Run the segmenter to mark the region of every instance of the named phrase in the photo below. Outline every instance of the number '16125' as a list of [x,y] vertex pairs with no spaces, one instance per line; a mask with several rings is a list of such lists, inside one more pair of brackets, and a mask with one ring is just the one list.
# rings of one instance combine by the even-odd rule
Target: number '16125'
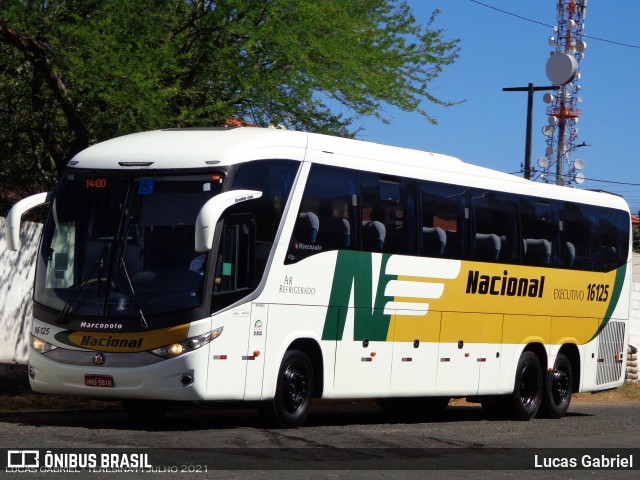
[[604,302],[608,300],[609,294],[609,285],[603,284],[589,284],[587,287],[588,293],[587,297],[588,301],[595,301]]

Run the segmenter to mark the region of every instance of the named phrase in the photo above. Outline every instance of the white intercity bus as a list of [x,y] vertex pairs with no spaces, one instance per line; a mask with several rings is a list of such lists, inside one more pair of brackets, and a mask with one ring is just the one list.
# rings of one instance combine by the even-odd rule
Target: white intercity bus
[[527,421],[539,413],[557,419],[566,413],[573,392],[592,392],[618,387],[624,380],[630,287],[631,231],[628,205],[616,195],[537,183],[462,162],[453,157],[310,133],[258,128],[172,129],[128,135],[94,145],[71,158],[55,192],[38,194],[18,202],[8,216],[7,248],[18,249],[20,219],[25,210],[50,203],[37,260],[28,366],[31,386],[37,392],[122,400],[127,411],[140,419],[161,416],[172,401],[255,401],[282,427],[299,426],[307,419],[313,398],[375,398],[383,408],[433,412],[443,409],[452,397],[465,397],[489,410]]

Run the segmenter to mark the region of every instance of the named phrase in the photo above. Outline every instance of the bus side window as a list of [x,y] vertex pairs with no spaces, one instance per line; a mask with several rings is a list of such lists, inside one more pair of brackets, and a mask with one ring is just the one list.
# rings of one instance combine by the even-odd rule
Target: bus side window
[[629,216],[624,212],[612,210],[600,211],[601,253],[601,265],[603,271],[610,271],[623,265],[626,261],[628,254],[628,244],[629,246],[628,234]]
[[416,218],[415,181],[383,174],[368,173],[361,176],[362,205],[362,226],[363,250],[367,251],[409,255],[417,255],[416,228]]
[[358,216],[358,173],[347,169],[314,164],[311,168],[294,228],[285,260],[285,264],[294,263],[313,255],[327,251],[345,249],[359,249],[358,229],[354,229]]
[[439,257],[451,259],[466,259],[467,241],[467,223],[466,188],[453,185],[447,185],[430,182],[420,182],[419,189],[419,224],[418,228],[420,256]]
[[518,229],[519,217],[519,203],[517,197],[512,195],[480,190],[474,190],[472,194],[471,204],[472,208],[471,216],[473,221],[473,259],[484,261],[507,263],[515,263],[519,261],[520,246]]
[[256,267],[256,278],[258,282],[263,277],[275,239],[299,166],[299,162],[288,160],[270,160],[242,163],[232,177],[233,189],[246,189],[262,191],[262,196],[246,204],[240,204],[235,211],[239,212],[248,211],[254,215],[256,222],[256,251],[255,255]]
[[564,243],[565,247],[561,249],[561,228],[562,204],[556,201],[545,199],[522,197],[520,203],[521,230],[522,236],[522,263],[527,265],[540,266],[570,267],[575,257],[575,250],[570,243]]
[[565,242],[572,245],[575,252],[573,267],[579,270],[593,270],[595,271],[600,269],[600,262],[596,250],[596,246],[599,242],[598,223],[598,216],[596,207],[565,202],[564,228]]

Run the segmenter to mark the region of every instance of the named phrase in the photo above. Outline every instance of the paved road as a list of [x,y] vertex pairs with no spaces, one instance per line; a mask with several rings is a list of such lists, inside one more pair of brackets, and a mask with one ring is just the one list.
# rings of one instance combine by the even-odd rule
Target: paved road
[[[634,452],[627,450],[640,445],[640,405],[629,403],[613,405],[575,402],[566,417],[560,420],[535,419],[529,423],[483,419],[481,408],[467,404],[450,406],[441,418],[434,420],[384,413],[369,401],[317,402],[306,426],[298,429],[280,430],[264,427],[255,409],[224,406],[183,407],[173,410],[162,422],[149,426],[136,425],[116,406],[93,410],[22,412],[0,412],[0,448],[49,450],[64,448],[68,453],[91,447],[101,452],[113,448],[124,448],[140,453],[151,447],[153,464],[185,465],[189,467],[206,466],[208,473],[171,472],[155,475],[163,480],[171,478],[368,478],[439,478],[445,474],[437,470],[419,472],[411,468],[464,469],[447,478],[488,478],[486,472],[465,469],[478,465],[494,470],[489,478],[556,478],[627,478],[639,472],[603,471],[568,471],[504,470],[500,467],[521,468],[522,462],[534,462],[533,454],[539,453],[541,464],[545,455],[580,457],[594,448],[606,448],[608,457],[633,453],[636,469],[640,461],[640,449]],[[29,474],[6,473],[0,472],[1,478],[29,478]],[[121,478],[121,474],[92,474],[91,478]],[[506,453],[502,450],[514,447],[532,449]],[[71,478],[85,478],[84,474],[74,474]],[[230,470],[221,475],[219,468]]]

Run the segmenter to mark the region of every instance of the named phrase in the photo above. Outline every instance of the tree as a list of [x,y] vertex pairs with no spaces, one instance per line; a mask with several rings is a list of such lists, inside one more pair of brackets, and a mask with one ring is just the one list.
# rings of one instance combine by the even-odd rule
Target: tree
[[126,133],[163,127],[219,126],[233,116],[263,127],[274,124],[296,129],[353,137],[352,121],[359,116],[373,116],[384,120],[381,107],[385,104],[422,114],[426,121],[435,122],[424,104],[451,105],[429,93],[430,82],[458,57],[457,40],[445,41],[442,31],[432,28],[437,11],[421,26],[404,0],[227,0],[222,2],[175,0],[0,0],[0,173],[0,183],[25,191],[52,183],[73,154],[95,142]]

